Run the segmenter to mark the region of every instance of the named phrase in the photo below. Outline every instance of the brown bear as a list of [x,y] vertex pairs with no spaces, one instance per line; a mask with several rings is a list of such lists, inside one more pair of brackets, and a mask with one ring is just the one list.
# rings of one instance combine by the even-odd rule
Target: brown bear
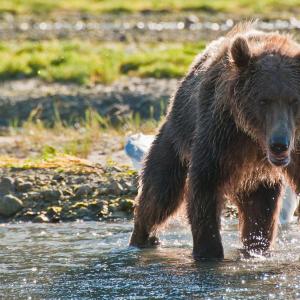
[[252,24],[238,24],[229,34],[213,42],[195,60],[186,76],[181,82],[170,104],[166,119],[159,131],[147,156],[141,177],[133,231],[129,245],[140,247],[146,247],[158,244],[157,229],[179,207],[185,198],[193,237],[193,254],[196,259],[224,258],[220,232],[220,215],[225,199],[231,199],[238,206],[241,237],[246,252],[257,251],[264,254],[269,249],[276,235],[277,224],[283,188],[287,181],[298,192],[300,187],[299,156],[298,146],[300,125],[300,45],[289,36],[275,32],[267,33],[255,30]]

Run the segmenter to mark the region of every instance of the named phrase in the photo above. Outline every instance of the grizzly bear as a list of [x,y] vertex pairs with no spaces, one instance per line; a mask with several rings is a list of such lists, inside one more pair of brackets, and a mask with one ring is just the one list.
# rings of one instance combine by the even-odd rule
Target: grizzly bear
[[244,250],[248,253],[254,252],[267,253],[276,235],[280,205],[284,187],[288,182],[298,193],[300,186],[300,156],[297,150],[300,126],[300,45],[289,36],[275,32],[267,33],[255,30],[252,24],[239,24],[224,37],[212,42],[203,53],[197,56],[188,73],[181,82],[174,96],[171,100],[165,122],[160,128],[147,156],[141,178],[135,213],[134,229],[131,238],[130,245],[143,248],[158,245],[157,229],[179,207],[185,198],[187,202],[187,213],[193,237],[193,255],[195,259],[222,259],[224,255],[220,232],[220,215],[225,199],[229,199],[237,205],[239,212],[239,224]]

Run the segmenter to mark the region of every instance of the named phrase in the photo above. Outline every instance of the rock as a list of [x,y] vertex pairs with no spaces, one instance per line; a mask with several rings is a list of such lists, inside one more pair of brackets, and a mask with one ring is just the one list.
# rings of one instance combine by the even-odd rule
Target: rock
[[64,180],[64,176],[60,174],[57,174],[53,176],[53,180],[60,182]]
[[74,183],[79,184],[83,183],[87,180],[83,177],[76,177],[78,178],[74,179]]
[[18,192],[22,192],[22,193],[30,191],[33,187],[33,184],[30,182],[23,182],[21,183],[20,183],[16,185],[16,189]]
[[64,197],[65,196],[69,196],[73,197],[74,196],[74,192],[73,194],[72,190],[64,189],[63,192]]
[[81,185],[81,186],[77,188],[75,196],[76,198],[80,198],[85,197],[91,194],[92,192],[92,188],[87,184],[83,185]]
[[29,201],[37,201],[41,199],[42,198],[44,197],[40,194],[42,193],[36,192],[29,192],[27,195],[26,200]]
[[63,210],[60,216],[60,220],[65,221],[72,221],[76,220],[76,216],[77,217],[75,212],[74,211],[64,210]]
[[115,165],[111,167],[111,171],[115,173],[119,173],[123,171],[124,170],[120,167]]
[[105,207],[103,206],[107,205],[107,201],[100,201],[94,200],[96,201],[90,202],[88,204],[88,208],[93,211],[100,211]]
[[137,186],[130,181],[125,181],[124,184],[126,188],[126,193],[136,194],[137,192]]
[[18,198],[12,195],[5,195],[5,196],[0,198],[0,215],[7,217],[13,216],[14,215],[21,210],[22,210],[23,206],[23,202]]
[[91,212],[88,208],[84,207],[80,207],[82,208],[79,208],[76,212],[78,218],[82,218],[85,217],[90,216]]
[[98,189],[98,194],[97,192],[98,196],[104,195],[108,195],[110,191],[109,188],[105,187],[101,187],[99,188]]
[[23,181],[22,177],[17,177],[19,178],[16,178],[14,182],[15,186],[19,186],[17,185],[22,184],[24,183],[24,179]]
[[49,219],[52,223],[56,223],[60,221],[60,217],[62,209],[62,207],[58,206],[52,206],[47,209],[47,215],[49,218]]
[[14,181],[13,178],[9,177],[2,177],[1,181],[0,182],[0,193],[5,194],[7,194],[14,191],[15,189]]
[[114,195],[118,196],[123,192],[123,188],[121,184],[118,182],[114,180],[115,181],[112,181],[109,187],[109,192]]
[[78,209],[82,207],[87,207],[88,205],[88,203],[86,202],[77,202],[69,207],[72,209]]
[[108,206],[109,213],[110,212],[115,212],[119,210],[119,206],[118,201],[115,201],[111,202]]
[[130,188],[130,193],[135,195],[139,192],[138,191],[137,185],[132,185]]
[[130,212],[134,211],[133,210],[134,204],[135,203],[134,200],[130,199],[122,199],[119,204],[119,207],[121,211]]
[[30,209],[28,210],[24,213],[23,212],[22,220],[24,221],[28,221],[33,220],[33,219],[37,214],[38,213],[34,212]]
[[110,216],[109,217],[109,218],[120,219],[128,218],[128,214],[127,216],[126,212],[122,211],[114,211],[116,212],[112,212]]
[[50,213],[48,212],[52,212],[54,214],[60,214],[62,210],[62,207],[58,206],[51,206],[53,207],[49,207],[47,212]]
[[49,218],[45,215],[43,214],[39,214],[41,215],[38,215],[35,217],[34,218],[32,221],[35,223],[47,223],[49,222]]
[[56,201],[60,200],[61,196],[62,196],[62,192],[60,190],[56,190],[52,189],[54,190],[45,190],[41,192],[42,198],[46,201],[53,202],[51,201]]
[[62,207],[58,206],[52,206],[47,209],[47,215],[51,220],[51,222],[58,222],[60,220],[60,216],[62,209]]
[[109,213],[109,211],[107,203],[103,205],[102,209],[98,212],[98,216],[101,217],[107,216]]

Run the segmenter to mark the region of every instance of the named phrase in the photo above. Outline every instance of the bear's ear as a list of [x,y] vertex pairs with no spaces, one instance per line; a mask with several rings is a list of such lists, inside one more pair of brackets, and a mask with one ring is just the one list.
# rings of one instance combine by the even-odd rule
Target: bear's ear
[[237,67],[241,68],[246,67],[248,66],[251,56],[250,50],[247,41],[242,37],[237,37],[233,42],[231,46],[231,55],[233,60]]

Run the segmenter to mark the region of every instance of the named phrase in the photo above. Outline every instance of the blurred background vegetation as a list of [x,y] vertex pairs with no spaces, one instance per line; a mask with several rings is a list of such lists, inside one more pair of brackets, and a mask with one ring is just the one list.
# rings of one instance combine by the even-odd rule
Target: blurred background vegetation
[[[89,35],[82,40],[82,36],[65,33],[60,35],[49,35],[49,26],[60,22],[64,24],[69,21],[70,25],[74,25],[73,31],[78,31],[78,21],[83,21],[82,26],[92,20],[95,25],[107,22],[111,25],[116,25],[119,21],[120,29],[112,26],[112,30],[126,30],[123,25],[146,21],[151,23],[151,15],[154,22],[167,21],[179,21],[181,15],[183,21],[190,16],[196,17],[196,23],[212,20],[218,23],[229,18],[236,20],[251,19],[258,17],[262,19],[290,18],[297,15],[300,11],[300,0],[263,0],[257,1],[243,0],[237,1],[215,0],[169,0],[165,1],[149,0],[122,1],[116,0],[26,0],[1,0],[0,5],[0,14],[4,31],[7,23],[21,31],[31,31],[33,26],[39,27],[45,33],[36,37],[16,35],[6,36],[0,44],[0,79],[7,79],[36,77],[46,81],[73,82],[78,84],[101,83],[109,83],[123,76],[130,76],[164,78],[177,78],[183,75],[196,53],[202,50],[211,35],[205,33],[198,39],[185,41],[165,38],[161,41],[154,38],[142,43],[132,34],[131,39],[125,38],[121,42],[114,38],[110,40],[94,38]],[[141,22],[141,26],[147,26]]]
[[74,40],[62,40],[40,41],[36,42],[30,41],[20,42],[12,41],[0,43],[0,79],[9,79],[36,77],[46,81],[71,82],[79,84],[100,83],[109,83],[123,76],[131,76],[161,78],[177,78],[183,76],[196,54],[200,52],[204,47],[204,42],[180,44],[182,43],[171,43],[139,44],[131,45],[127,43],[106,43],[94,41],[80,41],[76,39]]
[[90,13],[94,14],[105,13],[117,13],[152,12],[157,12],[174,13],[182,11],[201,11],[211,13],[221,12],[228,13],[237,13],[241,15],[264,14],[280,13],[284,10],[294,13],[300,10],[298,0],[262,0],[258,1],[244,0],[235,1],[217,0],[167,0],[163,1],[157,0],[133,0],[129,1],[115,0],[60,0],[55,1],[49,0],[2,0],[0,4],[0,12],[10,12],[16,14],[50,14],[63,13]]
[[[300,26],[297,17],[300,10],[300,0],[242,0],[238,1],[216,0],[133,0],[129,1],[111,0],[0,0],[0,121],[2,136],[10,135],[15,142],[18,137],[18,142],[13,149],[19,148],[18,156],[28,157],[53,153],[66,153],[86,158],[103,139],[101,132],[116,139],[116,135],[123,136],[136,132],[154,132],[165,113],[168,100],[176,88],[176,81],[184,75],[196,55],[201,52],[209,41],[224,34],[240,21],[259,18],[261,29],[289,31],[297,36]],[[120,138],[114,148],[121,151],[124,145],[124,138]]]

